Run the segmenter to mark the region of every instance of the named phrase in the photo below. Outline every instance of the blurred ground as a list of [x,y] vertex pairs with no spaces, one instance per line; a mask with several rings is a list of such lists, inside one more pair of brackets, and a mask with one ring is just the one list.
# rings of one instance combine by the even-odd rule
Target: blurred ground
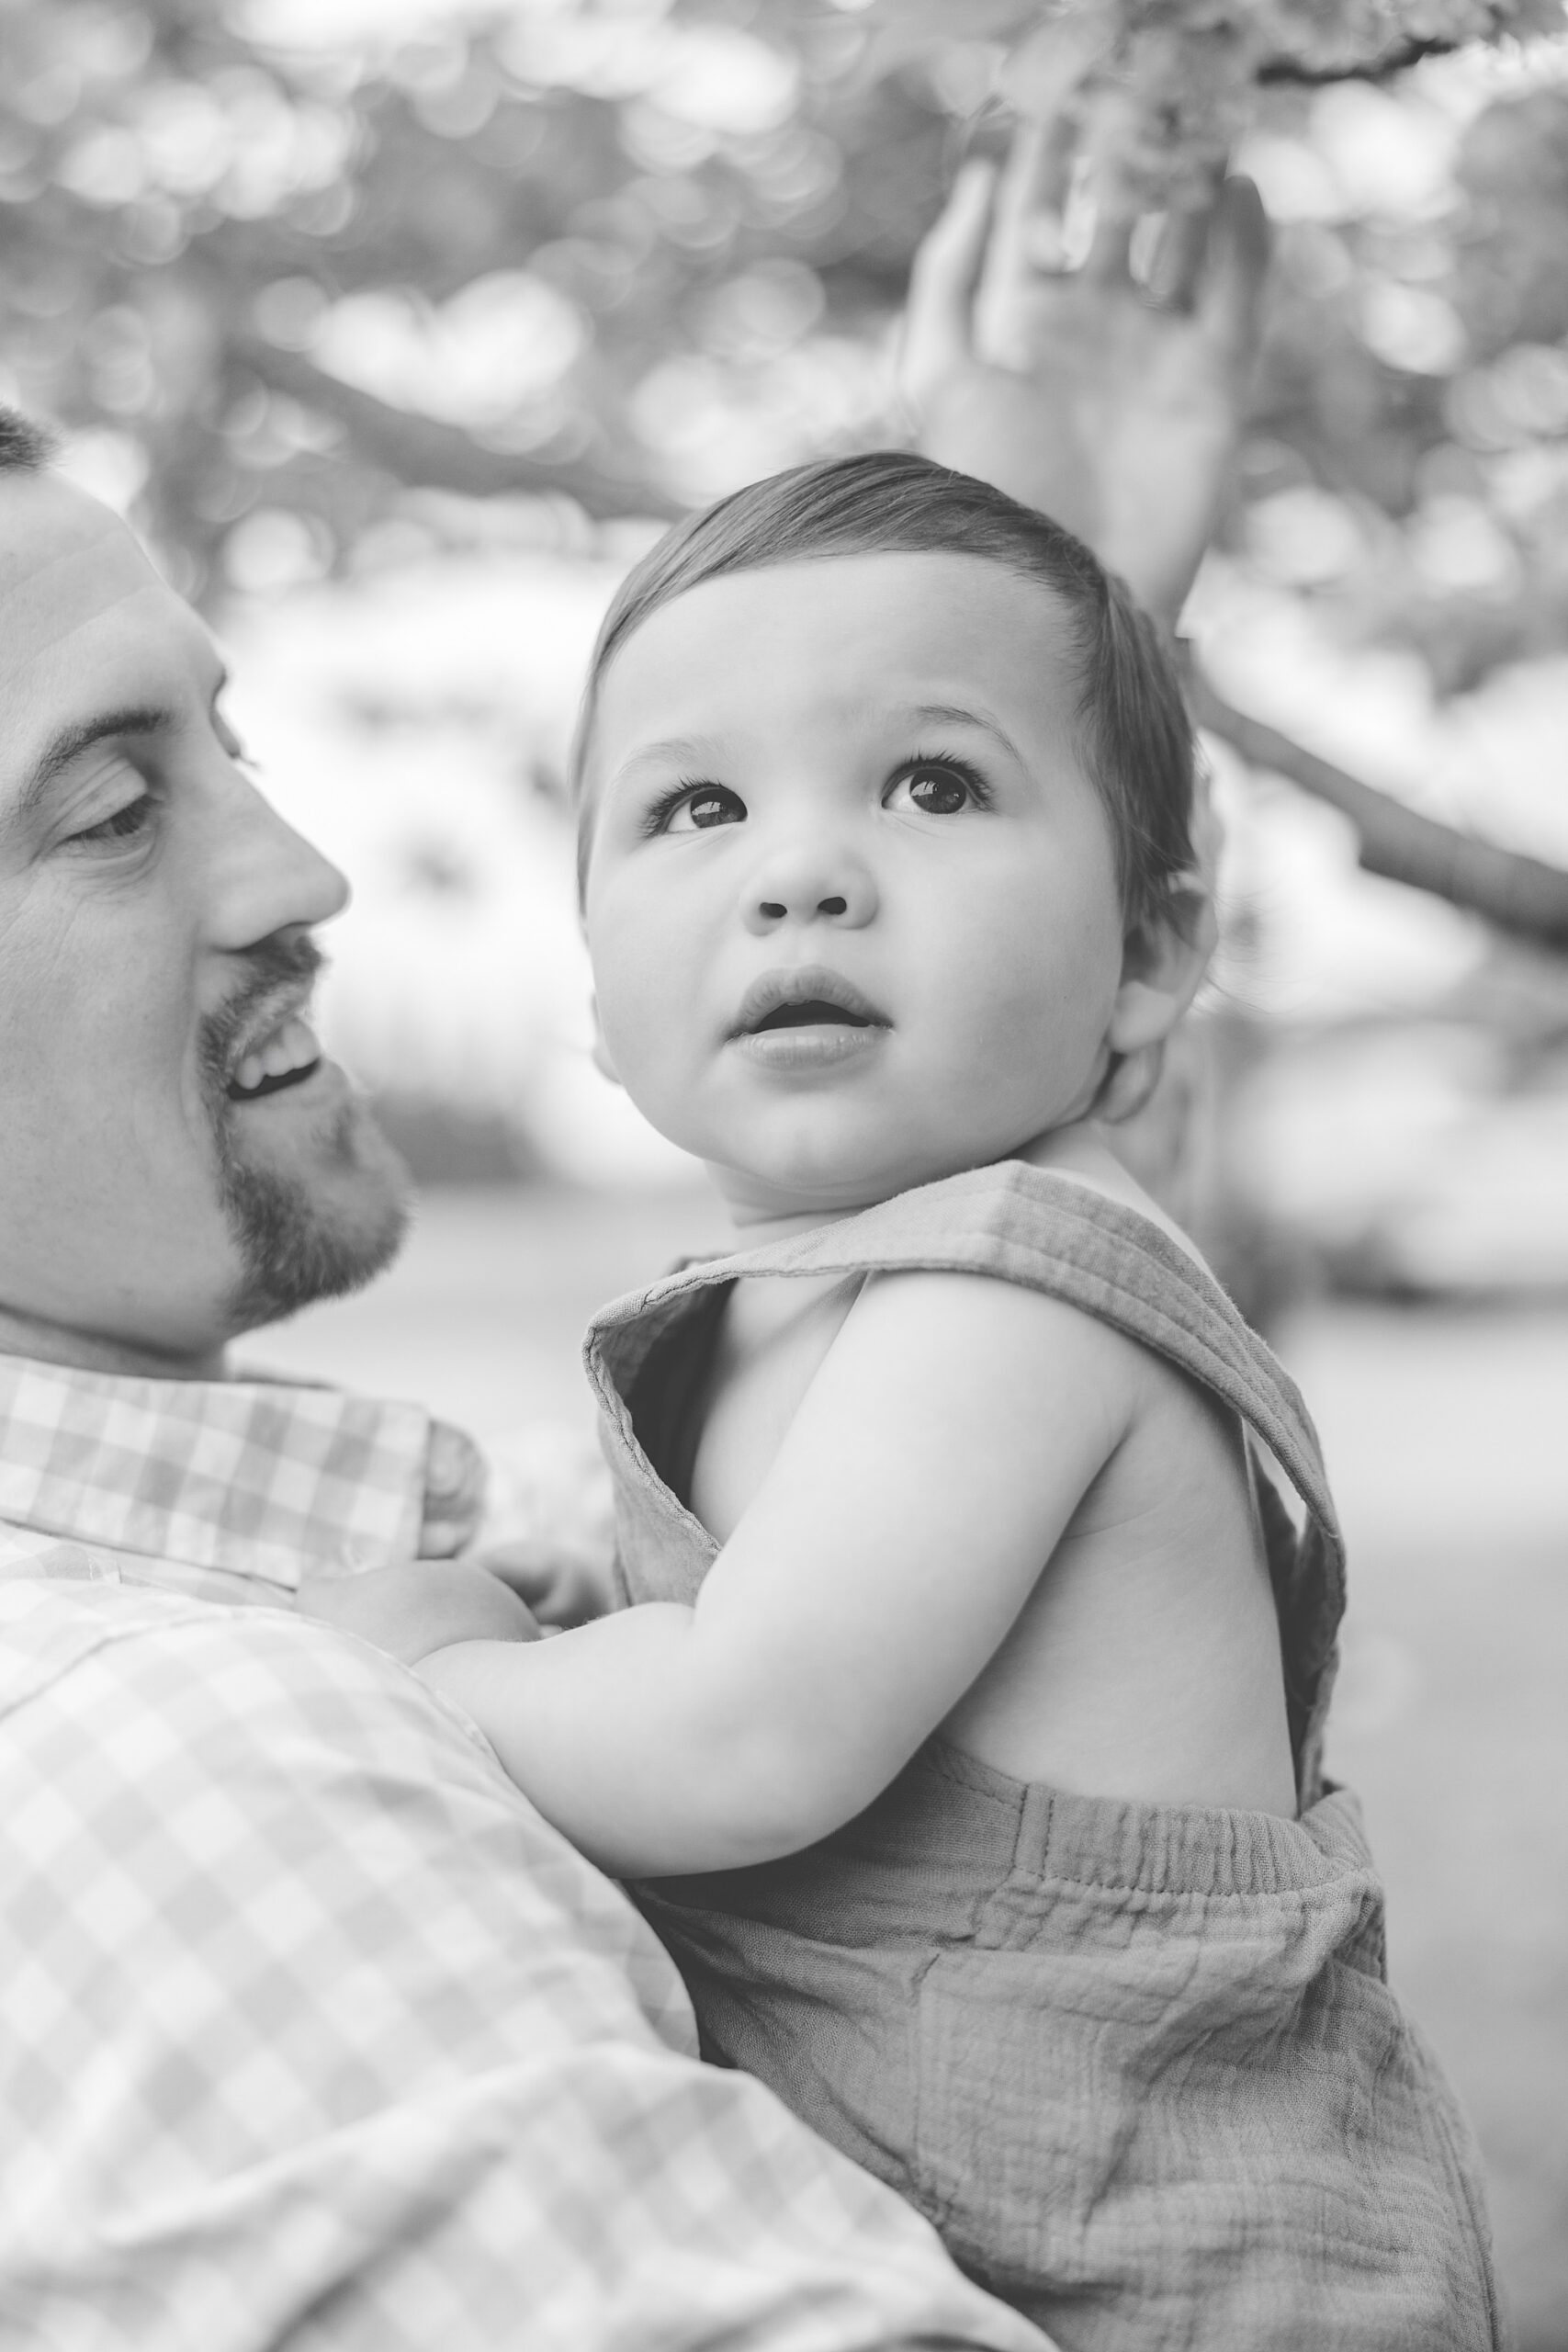
[[1568,2344],[1568,1809],[1563,1801],[1568,1728],[1568,1310],[1404,1309],[1328,1304],[1301,1314],[1274,1336],[1317,1419],[1349,1544],[1352,1604],[1329,1747],[1330,1769],[1360,1791],[1389,1894],[1391,1974],[1444,2060],[1478,2131],[1487,2160],[1501,2263],[1525,2352],[1561,2352]]
[[[1489,2167],[1499,2251],[1524,2352],[1568,2352],[1568,1306],[1404,1308],[1329,1303],[1299,1310],[1274,1337],[1317,1417],[1350,1544],[1353,1604],[1330,1750],[1331,1768],[1360,1790],[1389,1890],[1392,1973],[1450,2070],[1479,2132]],[[404,1261],[365,1297],[315,1311],[256,1344],[268,1364],[424,1400],[484,1434],[543,1417],[585,1426],[590,1417],[576,1351],[589,1309],[682,1252],[719,1238],[706,1194],[687,1190],[620,1197],[540,1189],[466,1187],[429,1195]]]

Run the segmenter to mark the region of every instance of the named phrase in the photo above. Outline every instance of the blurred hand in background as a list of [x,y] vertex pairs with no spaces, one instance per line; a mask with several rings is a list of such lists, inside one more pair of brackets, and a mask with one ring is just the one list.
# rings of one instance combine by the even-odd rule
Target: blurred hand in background
[[975,159],[961,171],[949,203],[915,256],[903,340],[900,386],[919,422],[920,446],[932,458],[982,477],[1074,529],[1166,627],[1173,629],[1225,499],[1258,340],[1269,232],[1252,183],[1226,179],[1205,208],[1167,217],[1144,283],[1132,269],[1136,220],[1101,205],[1082,263],[1064,267],[1072,145],[1053,129],[1029,123],[1017,134],[1003,167]]
[[491,1436],[486,1449],[490,1470],[489,1499],[476,1550],[468,1557],[510,1588],[541,1624],[553,1628],[581,1624],[614,1607],[615,1508],[607,1468],[593,1431],[563,1420],[532,1422]]

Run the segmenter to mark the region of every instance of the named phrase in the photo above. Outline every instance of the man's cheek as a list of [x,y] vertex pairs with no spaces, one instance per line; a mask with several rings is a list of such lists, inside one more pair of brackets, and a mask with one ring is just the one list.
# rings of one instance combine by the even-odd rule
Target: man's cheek
[[72,949],[69,934],[39,919],[45,910],[24,900],[18,907],[0,900],[0,996],[6,1014],[0,1025],[0,1075],[6,1081],[8,1106],[13,1085],[28,1085],[59,1069],[63,1076],[91,1045],[105,1009],[93,1003],[90,988],[84,985],[92,971]]

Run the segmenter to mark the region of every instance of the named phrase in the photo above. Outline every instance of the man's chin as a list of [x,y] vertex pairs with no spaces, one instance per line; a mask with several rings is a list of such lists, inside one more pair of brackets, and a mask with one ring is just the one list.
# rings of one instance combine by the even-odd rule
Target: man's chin
[[289,1317],[308,1306],[357,1291],[391,1263],[409,1228],[411,1187],[407,1169],[362,1100],[354,1097],[334,1114],[303,1164],[277,1164],[257,1150],[243,1151],[231,1127],[225,1136],[221,1172],[222,1203],[239,1254],[243,1272],[230,1305],[229,1325],[235,1333]]

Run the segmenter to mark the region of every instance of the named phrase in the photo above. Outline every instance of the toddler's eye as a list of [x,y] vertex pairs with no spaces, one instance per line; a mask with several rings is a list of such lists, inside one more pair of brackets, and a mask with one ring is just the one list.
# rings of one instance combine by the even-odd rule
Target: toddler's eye
[[682,787],[660,802],[650,814],[650,829],[669,832],[705,830],[743,820],[748,813],[744,803],[734,791],[722,786],[706,785]]
[[955,815],[968,806],[984,805],[985,792],[975,774],[955,762],[920,762],[910,765],[894,779],[884,797],[884,806],[894,810],[916,810],[924,814],[942,816]]

